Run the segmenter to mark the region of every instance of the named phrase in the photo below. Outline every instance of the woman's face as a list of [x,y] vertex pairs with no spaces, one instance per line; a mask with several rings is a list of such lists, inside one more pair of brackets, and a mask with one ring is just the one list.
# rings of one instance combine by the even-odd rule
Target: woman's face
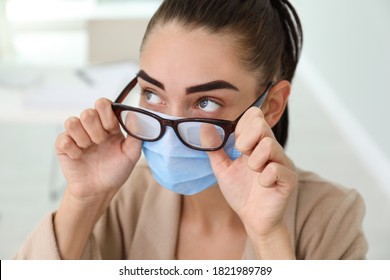
[[143,92],[140,103],[143,107],[169,115],[180,117],[192,117],[215,118],[233,120],[241,114],[256,98],[261,91],[255,77],[241,67],[231,39],[226,36],[210,34],[200,29],[190,31],[172,23],[162,26],[155,26],[144,44],[140,58],[140,71],[138,80]]

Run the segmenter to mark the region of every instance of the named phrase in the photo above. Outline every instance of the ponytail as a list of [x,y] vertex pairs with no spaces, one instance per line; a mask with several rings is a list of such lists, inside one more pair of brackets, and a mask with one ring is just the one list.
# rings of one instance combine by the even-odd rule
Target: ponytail
[[303,42],[303,34],[301,24],[298,16],[293,6],[286,0],[270,0],[272,5],[278,13],[283,28],[285,44],[284,45],[284,51],[282,56],[281,75],[280,79],[285,79],[291,82],[293,78],[300,56],[302,46]]
[[[303,34],[301,24],[298,16],[293,6],[287,0],[270,0],[271,4],[278,13],[283,28],[285,44],[284,45],[284,51],[281,60],[280,75],[279,79],[289,80],[291,82],[294,76],[299,59],[303,42]],[[287,142],[288,136],[289,117],[288,112],[288,105],[287,103],[285,110],[277,124],[272,129],[275,136],[281,146],[285,147]]]

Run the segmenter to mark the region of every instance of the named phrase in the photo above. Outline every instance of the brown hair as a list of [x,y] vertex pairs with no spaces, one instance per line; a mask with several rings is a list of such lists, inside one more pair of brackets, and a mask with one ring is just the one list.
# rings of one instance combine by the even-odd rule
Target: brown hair
[[[229,34],[234,40],[238,49],[238,53],[243,66],[249,71],[257,75],[260,84],[264,86],[271,81],[285,80],[292,81],[299,58],[302,44],[302,30],[299,18],[293,6],[286,0],[231,0],[227,1],[217,0],[164,0],[159,8],[150,21],[144,36],[143,44],[154,27],[158,24],[162,25],[174,21],[189,29],[202,28],[211,33]],[[277,124],[272,128],[276,138],[283,147],[286,143],[288,132],[288,107]]]

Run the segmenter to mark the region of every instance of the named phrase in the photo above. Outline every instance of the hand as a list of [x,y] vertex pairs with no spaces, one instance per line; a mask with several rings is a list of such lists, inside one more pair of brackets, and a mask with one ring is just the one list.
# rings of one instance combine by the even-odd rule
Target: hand
[[283,227],[283,218],[290,195],[297,184],[297,177],[292,163],[285,154],[283,149],[275,138],[271,129],[266,122],[262,111],[257,108],[250,108],[240,120],[235,131],[236,147],[243,155],[233,162],[223,150],[208,153],[213,170],[216,176],[221,190],[226,200],[242,221],[249,236],[253,239],[266,238],[274,232]]
[[60,163],[63,172],[68,184],[68,192],[72,197],[83,201],[116,193],[129,176],[140,156],[141,150],[141,142],[133,137],[129,137],[125,138],[120,129],[119,124],[111,108],[111,102],[107,99],[99,99],[96,103],[94,109],[89,109],[85,110],[81,113],[80,118],[74,117],[69,118],[65,123],[65,132],[58,136],[56,143],[56,150]]
[[57,137],[56,150],[62,170],[68,185],[59,208],[54,217],[54,229],[60,254],[63,259],[80,259],[88,239],[96,223],[109,205],[113,197],[129,176],[141,154],[141,141],[129,136],[125,138],[120,129],[119,124],[112,110],[111,103],[108,99],[99,99],[95,104],[95,108],[85,110],[81,113],[80,118],[74,117],[68,119],[65,123],[65,132]]

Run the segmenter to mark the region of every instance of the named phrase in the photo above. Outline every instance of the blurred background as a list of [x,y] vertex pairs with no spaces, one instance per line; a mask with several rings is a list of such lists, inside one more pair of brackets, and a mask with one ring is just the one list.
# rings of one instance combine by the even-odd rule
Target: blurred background
[[[152,0],[0,0],[0,259],[10,259],[26,237],[45,214],[58,206],[64,187],[64,181],[54,153],[55,138],[63,129],[63,120],[72,115],[78,115],[83,108],[93,106],[95,100],[102,96],[113,99],[136,72],[139,47],[147,22],[161,1]],[[303,54],[297,72],[290,101],[291,126],[287,152],[300,168],[313,171],[330,180],[350,188],[355,188],[362,194],[367,206],[364,226],[370,247],[367,259],[390,259],[390,135],[388,109],[390,94],[388,85],[390,60],[390,2],[386,0],[365,1],[361,0],[310,0],[291,0],[301,18],[305,36]]]

